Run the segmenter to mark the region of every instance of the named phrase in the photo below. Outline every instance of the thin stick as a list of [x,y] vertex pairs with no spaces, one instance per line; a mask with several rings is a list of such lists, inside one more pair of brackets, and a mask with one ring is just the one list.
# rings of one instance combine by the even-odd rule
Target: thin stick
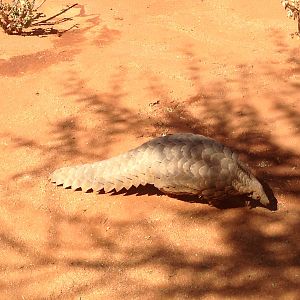
[[59,37],[63,35],[65,33],[74,28],[78,28],[78,24],[76,24],[67,29],[58,33],[58,35]]
[[32,26],[38,25],[38,24],[47,22],[47,21],[51,20],[60,15],[64,13],[72,8],[77,5],[79,4],[77,3],[75,4],[74,4],[68,7],[57,14],[44,20],[42,20],[38,22],[32,24]]
[[41,4],[36,7],[35,6],[35,10],[37,10],[48,0],[45,0],[41,2]]

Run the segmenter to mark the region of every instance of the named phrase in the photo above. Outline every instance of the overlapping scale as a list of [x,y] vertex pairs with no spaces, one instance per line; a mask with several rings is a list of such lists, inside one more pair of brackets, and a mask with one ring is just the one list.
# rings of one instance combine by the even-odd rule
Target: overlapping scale
[[261,186],[245,165],[240,162],[237,155],[228,148],[209,138],[199,135],[185,133],[165,136],[156,138],[128,152],[104,161],[72,167],[65,167],[55,171],[51,176],[51,181],[66,188],[71,186],[74,190],[80,187],[85,191],[91,189],[98,191],[102,189],[108,192],[114,189],[118,191],[124,188],[128,189],[133,186],[150,183],[162,190],[169,193],[180,194],[196,194],[208,197],[218,197],[222,194],[232,194],[234,190],[240,193],[251,193],[260,195],[264,202],[267,203],[266,197]]

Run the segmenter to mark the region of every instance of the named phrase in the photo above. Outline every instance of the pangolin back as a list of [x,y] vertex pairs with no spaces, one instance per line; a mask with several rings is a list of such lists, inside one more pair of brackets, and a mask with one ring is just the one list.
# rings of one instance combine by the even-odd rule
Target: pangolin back
[[136,148],[112,158],[94,163],[58,169],[50,177],[51,181],[66,188],[76,189],[80,188],[84,191],[92,190],[97,191],[103,190],[108,192],[114,189],[118,191],[124,188],[128,189],[133,186],[152,184],[162,191],[168,194],[194,194],[209,199],[221,198],[225,195],[240,194],[247,194],[254,199],[258,199],[262,204],[267,205],[269,201],[260,183],[251,173],[247,166],[240,161],[235,153],[225,146],[210,138],[189,133],[181,133],[155,138]]

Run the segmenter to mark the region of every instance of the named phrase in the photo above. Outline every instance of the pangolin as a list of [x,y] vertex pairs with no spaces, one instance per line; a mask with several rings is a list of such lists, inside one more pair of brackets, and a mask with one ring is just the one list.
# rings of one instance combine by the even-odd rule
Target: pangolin
[[111,158],[93,163],[61,168],[57,170],[51,175],[50,180],[58,185],[63,185],[64,188],[81,189],[85,192],[89,190],[111,192],[114,188],[117,192],[123,188],[128,189],[132,186],[151,184],[166,194],[180,195],[184,194],[197,195],[206,199],[221,199],[225,196],[239,194],[245,194],[259,201],[264,205],[268,205],[269,201],[260,182],[255,177],[247,166],[239,160],[237,154],[233,152],[227,147],[212,139],[204,136],[190,133],[178,133],[155,138],[127,152]]

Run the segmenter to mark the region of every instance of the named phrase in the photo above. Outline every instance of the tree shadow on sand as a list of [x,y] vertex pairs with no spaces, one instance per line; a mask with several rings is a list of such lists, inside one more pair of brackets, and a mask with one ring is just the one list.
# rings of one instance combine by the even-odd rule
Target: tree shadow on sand
[[[249,210],[245,209],[225,210],[212,209],[197,203],[187,203],[175,201],[159,202],[159,218],[154,218],[150,209],[147,217],[120,219],[112,215],[110,210],[104,213],[95,207],[71,213],[62,208],[63,199],[50,198],[50,202],[45,203],[51,233],[44,246],[33,249],[16,239],[17,234],[10,231],[5,218],[1,217],[1,245],[20,257],[26,257],[26,263],[1,263],[1,269],[11,274],[22,269],[31,271],[22,273],[14,282],[14,286],[20,288],[30,285],[33,275],[36,283],[43,284],[69,272],[70,282],[66,281],[59,292],[48,295],[56,299],[63,299],[101,291],[111,297],[138,298],[198,298],[202,297],[235,298],[263,297],[267,299],[294,297],[299,289],[300,248],[298,230],[300,224],[298,211],[281,210],[274,212],[258,209]],[[68,84],[68,95],[76,95],[78,104],[86,110],[88,115],[104,122],[95,125],[93,132],[99,130],[102,139],[96,138],[75,118],[62,119],[53,125],[49,135],[53,141],[51,145],[41,145],[37,141],[11,136],[16,148],[28,146],[39,151],[45,159],[41,166],[30,171],[32,176],[41,177],[50,170],[61,166],[61,161],[92,161],[105,158],[115,137],[123,133],[139,136],[147,135],[152,136],[166,132],[191,132],[208,135],[231,147],[235,151],[242,154],[245,160],[258,170],[258,176],[267,181],[275,192],[279,191],[285,195],[300,196],[299,154],[284,148],[274,140],[270,132],[264,129],[264,121],[257,110],[248,102],[242,107],[236,107],[230,96],[225,82],[212,82],[202,90],[199,77],[202,68],[187,63],[187,67],[199,88],[197,94],[183,102],[172,100],[166,94],[159,105],[152,106],[157,114],[138,113],[123,106],[122,101],[127,92],[122,89],[123,73],[117,73],[108,92],[96,94],[86,89],[79,89],[83,84],[76,75]],[[291,123],[297,125],[298,112],[277,103],[274,108],[280,110]],[[149,78],[149,92],[154,96],[163,95],[164,87],[157,78]],[[127,194],[161,195],[150,186],[128,190]],[[239,82],[247,95],[245,78],[242,73]],[[2,279],[1,289],[9,289],[9,279]],[[185,202],[194,202],[189,197],[184,197]],[[269,71],[271,76],[276,76],[276,70]],[[84,136],[88,144],[80,143]],[[146,205],[144,201],[140,204],[134,201],[134,205]],[[282,99],[279,91],[276,98]],[[192,57],[193,53],[189,50],[188,55]],[[213,248],[206,248],[211,243]],[[14,178],[22,175],[18,173]],[[82,275],[78,277],[72,273]]]

